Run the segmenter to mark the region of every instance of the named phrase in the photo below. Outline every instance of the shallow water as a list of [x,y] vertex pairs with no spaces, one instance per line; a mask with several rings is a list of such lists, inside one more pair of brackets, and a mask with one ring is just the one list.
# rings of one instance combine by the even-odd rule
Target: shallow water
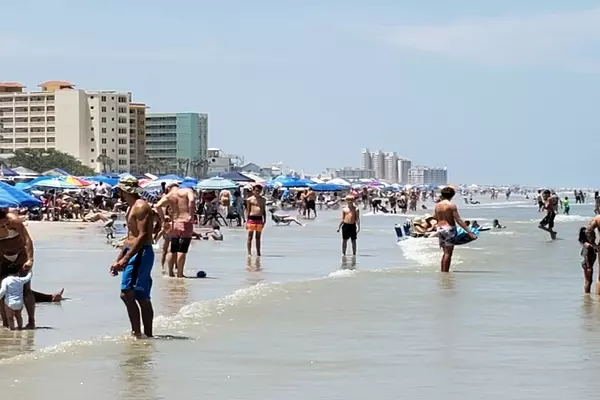
[[596,296],[584,297],[576,230],[591,217],[592,205],[572,205],[571,216],[558,216],[556,228],[561,240],[553,241],[533,223],[541,217],[531,203],[518,199],[471,206],[459,206],[464,218],[476,219],[483,225],[498,217],[507,230],[482,233],[480,240],[456,249],[454,269],[451,274],[438,274],[440,253],[434,240],[412,240],[396,243],[393,225],[403,219],[397,216],[364,214],[356,267],[341,264],[337,228],[339,212],[325,212],[305,227],[268,227],[265,231],[264,255],[258,272],[248,270],[243,230],[225,229],[225,242],[199,242],[192,247],[187,273],[204,270],[217,279],[192,279],[180,281],[160,277],[160,267],[155,267],[154,301],[158,339],[134,342],[127,338],[128,321],[119,297],[119,279],[110,277],[107,270],[117,253],[105,244],[100,227],[69,231],[59,240],[37,240],[35,288],[48,292],[64,286],[69,300],[60,305],[40,305],[37,324],[50,328],[29,332],[0,332],[0,384],[8,389],[2,392],[33,398],[59,392],[62,399],[79,399],[94,392],[94,399],[169,399],[173,398],[274,399],[357,399],[372,396],[383,399],[412,398],[484,398],[539,399],[590,398],[600,387],[592,376],[600,367],[600,305]]

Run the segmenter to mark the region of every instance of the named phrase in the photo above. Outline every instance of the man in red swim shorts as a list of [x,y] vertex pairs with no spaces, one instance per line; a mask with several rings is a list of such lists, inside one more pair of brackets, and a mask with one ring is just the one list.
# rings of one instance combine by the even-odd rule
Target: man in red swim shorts
[[177,266],[177,277],[181,278],[185,277],[183,273],[188,251],[190,246],[194,231],[195,194],[192,188],[180,188],[178,184],[174,183],[169,186],[167,194],[156,204],[156,210],[163,223],[169,222],[170,218],[165,215],[165,207],[170,206],[171,213],[173,220],[170,235],[170,250],[171,256],[168,263],[169,276],[174,277],[174,267]]

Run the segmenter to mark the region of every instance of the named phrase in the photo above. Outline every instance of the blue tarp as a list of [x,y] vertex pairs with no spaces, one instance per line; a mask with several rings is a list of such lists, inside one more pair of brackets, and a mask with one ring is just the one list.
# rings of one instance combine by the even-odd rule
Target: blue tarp
[[347,190],[348,188],[344,186],[340,185],[331,184],[325,183],[321,183],[310,186],[311,189],[318,192],[331,192]]
[[3,182],[0,182],[0,207],[4,208],[21,207],[35,207],[41,205],[41,201],[33,197],[14,187]]
[[0,170],[0,176],[11,177],[18,176],[18,173],[10,169],[2,168]]

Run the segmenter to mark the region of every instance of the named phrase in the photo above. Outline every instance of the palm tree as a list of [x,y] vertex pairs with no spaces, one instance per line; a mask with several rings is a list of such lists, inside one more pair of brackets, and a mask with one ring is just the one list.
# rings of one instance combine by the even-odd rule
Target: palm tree
[[103,174],[106,173],[106,169],[108,157],[104,154],[102,154],[97,157],[96,162],[98,162],[102,164],[102,172]]
[[108,166],[109,170],[109,172],[113,172],[112,166],[114,165],[115,161],[115,160],[109,157],[107,157],[106,160],[106,165]]

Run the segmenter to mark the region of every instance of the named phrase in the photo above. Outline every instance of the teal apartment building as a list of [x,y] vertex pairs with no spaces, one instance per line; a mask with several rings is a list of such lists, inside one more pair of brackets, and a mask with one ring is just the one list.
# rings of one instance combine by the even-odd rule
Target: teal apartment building
[[146,113],[146,161],[149,167],[149,172],[156,174],[168,174],[172,173],[186,175],[204,176],[206,174],[208,135],[208,114],[200,113]]

